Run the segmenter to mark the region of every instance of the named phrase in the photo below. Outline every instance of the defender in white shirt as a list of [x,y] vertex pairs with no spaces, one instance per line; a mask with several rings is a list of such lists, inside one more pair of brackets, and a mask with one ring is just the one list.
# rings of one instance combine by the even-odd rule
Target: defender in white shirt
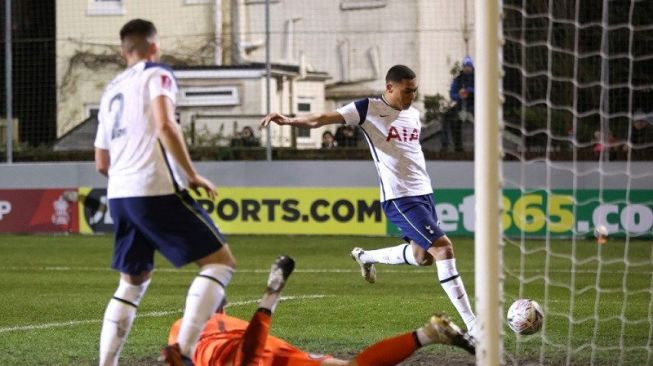
[[186,183],[178,171],[178,165],[173,156],[165,152],[159,140],[156,124],[151,107],[153,100],[159,97],[165,97],[174,105],[176,101],[177,88],[172,71],[167,65],[143,60],[137,62],[119,75],[107,86],[101,101],[98,117],[100,122],[95,141],[95,147],[109,152],[110,159],[108,189],[108,199],[132,197],[157,196],[171,194],[186,187]]
[[475,316],[472,310],[462,281],[456,268],[452,242],[440,228],[433,199],[433,189],[425,165],[425,161],[419,139],[421,125],[418,111],[411,106],[418,88],[416,75],[409,67],[397,65],[390,68],[386,76],[386,89],[381,97],[363,99],[349,104],[333,112],[291,118],[277,113],[268,114],[261,122],[262,128],[273,122],[278,124],[309,128],[314,128],[330,124],[348,124],[358,126],[362,131],[367,141],[378,172],[382,205],[388,219],[402,230],[406,243],[376,250],[353,249],[352,256],[360,266],[363,277],[372,284],[376,281],[375,263],[394,264],[431,265],[435,259],[439,281],[473,336],[475,323]]
[[203,189],[213,199],[217,194],[212,183],[197,173],[190,159],[180,127],[176,122],[174,113],[177,85],[172,71],[167,65],[156,63],[159,56],[159,41],[154,23],[141,19],[134,19],[125,24],[120,32],[122,53],[129,67],[108,85],[102,98],[98,117],[99,123],[95,144],[96,169],[108,177],[108,194],[110,211],[115,225],[115,242],[112,267],[121,273],[119,285],[106,309],[101,333],[99,362],[100,366],[117,365],[120,352],[131,327],[139,303],[147,289],[154,264],[154,251],[158,251],[177,267],[194,262],[200,267],[200,272],[190,286],[177,343],[163,348],[164,358],[169,365],[188,365],[203,326],[224,298],[225,288],[230,281],[234,271],[235,261],[222,235],[208,215],[188,193],[186,188]]

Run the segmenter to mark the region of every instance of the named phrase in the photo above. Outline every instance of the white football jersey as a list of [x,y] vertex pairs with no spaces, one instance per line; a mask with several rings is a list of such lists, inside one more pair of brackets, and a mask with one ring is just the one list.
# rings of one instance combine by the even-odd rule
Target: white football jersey
[[107,198],[155,196],[175,193],[176,190],[185,188],[186,184],[179,173],[175,161],[164,149],[158,138],[155,124],[152,116],[151,103],[154,98],[162,95],[170,98],[174,106],[176,99],[177,87],[173,72],[167,65],[142,61],[134,65],[114,78],[107,87],[102,97],[98,115],[99,124],[94,147],[109,150],[110,160]]
[[412,106],[406,110],[397,110],[390,106],[381,98],[369,98],[353,102],[342,107],[337,110],[343,117],[347,124],[360,127],[367,141],[378,172],[381,194],[381,201],[404,197],[418,196],[433,193],[431,182],[425,166],[425,160],[419,139],[421,128],[419,111]]

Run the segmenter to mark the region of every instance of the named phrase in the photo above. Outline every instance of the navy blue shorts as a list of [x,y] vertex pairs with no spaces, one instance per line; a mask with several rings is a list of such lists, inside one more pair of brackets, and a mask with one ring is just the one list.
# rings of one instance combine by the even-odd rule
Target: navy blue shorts
[[432,195],[421,195],[423,196],[403,197],[383,202],[383,208],[388,219],[402,231],[407,242],[414,241],[427,251],[433,242],[446,234],[440,228]]
[[185,190],[176,194],[160,196],[118,198],[109,200],[110,213],[115,225],[115,243],[112,267],[122,273],[136,275],[152,269],[154,265],[154,251],[157,250],[175,266],[179,267],[202,258],[220,249],[225,241],[223,236],[205,211]]

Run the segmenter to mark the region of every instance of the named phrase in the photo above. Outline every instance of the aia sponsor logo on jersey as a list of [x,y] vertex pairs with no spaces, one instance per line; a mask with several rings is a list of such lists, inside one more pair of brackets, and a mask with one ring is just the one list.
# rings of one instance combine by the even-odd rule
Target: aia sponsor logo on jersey
[[170,78],[166,75],[161,75],[161,85],[164,89],[169,90],[171,90],[172,84],[171,78]]
[[386,140],[387,141],[391,141],[389,140],[395,139],[400,142],[419,142],[419,130],[415,128],[411,128],[401,127],[397,128],[393,126],[390,126]]

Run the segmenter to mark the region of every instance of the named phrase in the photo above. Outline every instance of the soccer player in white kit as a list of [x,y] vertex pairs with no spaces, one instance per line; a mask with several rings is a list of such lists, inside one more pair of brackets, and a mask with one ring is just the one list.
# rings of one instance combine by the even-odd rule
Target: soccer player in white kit
[[406,242],[396,246],[368,251],[355,247],[351,254],[361,267],[362,274],[368,282],[375,283],[376,277],[375,263],[393,264],[430,265],[435,261],[439,281],[473,336],[476,317],[472,310],[462,281],[456,267],[452,242],[440,228],[433,200],[433,189],[427,172],[419,138],[421,127],[419,111],[412,106],[418,87],[415,72],[403,65],[394,65],[386,74],[386,89],[381,97],[362,99],[344,106],[336,111],[292,118],[276,113],[269,114],[261,122],[262,128],[273,122],[278,124],[309,128],[314,128],[330,124],[347,124],[359,127],[367,141],[378,172],[382,205],[388,219],[402,230]]
[[164,360],[170,365],[191,365],[190,357],[205,323],[224,299],[225,289],[234,272],[235,261],[222,235],[208,215],[186,190],[203,188],[212,199],[217,194],[212,183],[197,173],[190,159],[180,127],[176,122],[174,113],[177,87],[174,75],[167,65],[156,63],[159,57],[159,43],[156,29],[153,23],[139,18],[125,23],[120,32],[122,54],[127,62],[127,69],[114,78],[103,94],[98,117],[99,123],[95,144],[96,169],[108,177],[109,208],[115,225],[115,241],[112,267],[120,272],[119,286],[107,306],[101,332],[99,362],[100,366],[117,365],[120,352],[132,325],[139,304],[148,287],[154,264],[154,252],[158,251],[176,267],[195,262],[201,269],[189,288],[182,322],[177,342],[163,349]]

